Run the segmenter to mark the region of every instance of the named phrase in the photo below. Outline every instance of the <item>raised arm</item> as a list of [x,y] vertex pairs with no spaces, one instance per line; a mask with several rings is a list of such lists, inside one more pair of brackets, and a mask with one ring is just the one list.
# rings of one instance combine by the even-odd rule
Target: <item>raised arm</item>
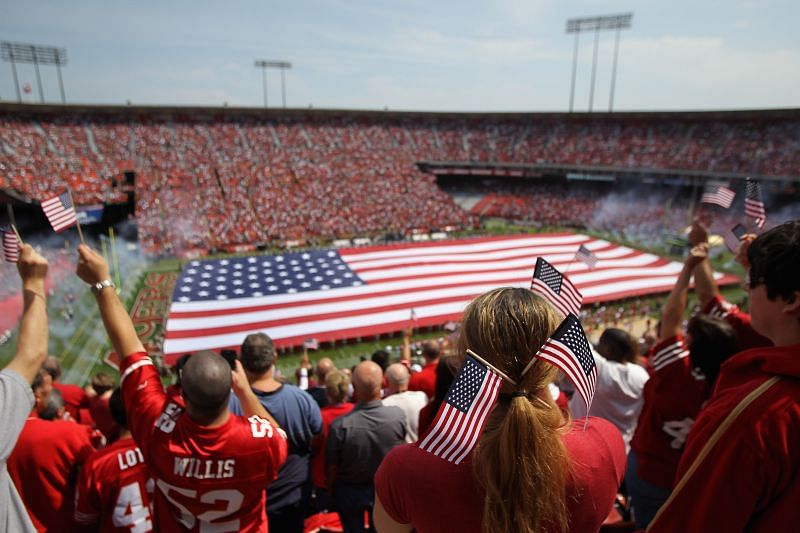
[[22,283],[24,306],[16,352],[14,357],[7,367],[23,377],[28,383],[32,383],[36,375],[47,356],[48,344],[48,322],[46,312],[45,280],[48,269],[48,261],[27,244],[22,246],[19,260],[17,265]]
[[[119,299],[113,286],[107,286],[95,291],[98,306],[105,328],[113,346],[121,359],[138,352],[144,352],[144,348],[136,333],[132,320]],[[105,281],[111,282],[108,266],[104,258],[88,246],[81,244],[78,248],[79,258],[77,270],[77,274],[81,279],[92,287]]]
[[236,359],[235,368],[232,372],[232,390],[239,400],[244,416],[248,417],[255,415],[268,421],[277,428],[281,426],[266,409],[252,390],[240,361]]
[[[695,292],[702,307],[706,306],[708,302],[720,295],[717,285],[713,277],[713,273],[710,262],[707,259],[702,261],[695,267],[694,272]],[[703,244],[708,244],[708,229],[702,222],[696,219],[692,225],[689,235],[690,246],[694,247]]]
[[693,272],[696,266],[707,258],[707,254],[708,248],[707,244],[701,244],[692,248],[684,263],[684,265],[668,298],[663,310],[661,328],[659,334],[659,339],[663,340],[679,334],[684,311],[686,306],[689,286]]

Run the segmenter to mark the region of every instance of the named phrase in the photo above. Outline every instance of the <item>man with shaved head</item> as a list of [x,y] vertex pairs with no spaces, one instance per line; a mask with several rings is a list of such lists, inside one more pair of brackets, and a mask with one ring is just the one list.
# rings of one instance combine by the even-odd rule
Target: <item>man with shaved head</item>
[[410,372],[406,366],[398,362],[389,366],[386,370],[387,394],[383,401],[383,405],[399,407],[405,413],[406,443],[414,443],[418,437],[418,431],[419,413],[428,402],[427,395],[421,391],[409,391]]
[[337,370],[333,362],[330,358],[325,357],[320,359],[317,363],[316,368],[316,385],[308,389],[308,393],[312,396],[319,407],[321,409],[328,405],[328,400],[326,392],[325,381],[327,374],[332,370]]
[[370,526],[373,531],[372,512],[374,500],[373,477],[384,456],[394,447],[405,442],[405,415],[399,407],[382,405],[381,394],[383,375],[380,366],[371,361],[363,361],[354,369],[352,381],[358,403],[352,412],[333,421],[326,445],[327,486],[331,487],[343,528],[346,533],[366,531],[363,518],[365,510],[369,512]]
[[[266,533],[268,529],[265,489],[275,478],[287,455],[287,441],[284,433],[250,388],[242,365],[237,361],[233,371],[225,359],[210,352],[201,352],[189,358],[181,372],[181,385],[185,408],[171,396],[166,396],[159,374],[138,338],[132,322],[114,290],[106,261],[91,248],[80,244],[77,274],[90,286],[96,297],[101,316],[114,349],[124,357],[120,364],[120,382],[130,431],[155,482],[154,505],[154,523],[160,531],[248,531]],[[137,486],[132,485],[122,505],[132,513],[121,518],[132,520],[136,501],[142,501]],[[243,416],[234,416],[228,409],[231,386],[242,407]]]

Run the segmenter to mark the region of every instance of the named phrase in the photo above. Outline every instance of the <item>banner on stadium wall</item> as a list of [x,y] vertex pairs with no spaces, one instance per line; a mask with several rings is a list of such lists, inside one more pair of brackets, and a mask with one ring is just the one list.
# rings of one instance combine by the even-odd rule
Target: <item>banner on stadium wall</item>
[[104,205],[102,204],[93,204],[76,207],[76,214],[78,222],[82,225],[87,225],[101,222],[103,213]]

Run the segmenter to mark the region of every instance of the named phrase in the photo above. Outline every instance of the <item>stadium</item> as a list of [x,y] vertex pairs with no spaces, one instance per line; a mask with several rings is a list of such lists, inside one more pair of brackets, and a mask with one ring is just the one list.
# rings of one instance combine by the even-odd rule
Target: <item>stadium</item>
[[[7,260],[0,272],[0,360],[5,367],[18,355],[31,303],[14,264],[30,243],[49,264],[44,287],[49,328],[48,353],[59,357],[59,383],[91,389],[98,375],[127,375],[145,362],[125,363],[99,294],[112,285],[160,382],[173,386],[190,354],[211,352],[244,360],[252,336],[267,334],[277,356],[269,379],[325,395],[324,364],[352,372],[352,390],[362,361],[402,362],[411,380],[440,359],[464,357],[456,352],[469,326],[470,301],[501,286],[539,291],[562,316],[575,316],[593,368],[608,331],[626,331],[652,383],[663,367],[685,363],[684,375],[661,387],[685,387],[691,423],[708,397],[720,360],[712,372],[689,355],[694,315],[733,321],[740,348],[779,344],[759,328],[739,331],[755,285],[778,275],[767,267],[756,282],[736,250],[800,219],[800,108],[692,111],[544,112],[410,111],[321,108],[27,103],[0,101],[0,194]],[[590,383],[552,361],[563,372],[552,400],[568,420],[588,414],[601,395],[596,369]],[[343,509],[320,495],[320,482],[306,465],[309,508],[303,507],[304,531],[350,531]],[[635,490],[623,464],[616,472],[615,503],[602,511],[604,530],[633,530],[641,525],[630,507]],[[648,393],[641,381],[633,428],[621,429],[625,453],[644,455],[635,425],[669,389]],[[375,480],[385,524],[424,524],[385,501],[388,474],[402,476],[383,462]],[[89,291],[79,269],[94,262],[75,248],[82,243],[91,247],[108,269],[108,284]],[[483,438],[484,413],[468,449],[453,461],[436,438],[420,434],[414,449],[459,464]],[[229,464],[215,466],[182,466],[197,479],[225,478]],[[141,501],[124,508],[126,525],[153,525]],[[105,433],[86,403],[66,417]],[[196,517],[199,524],[245,530],[258,522],[257,512],[235,526]],[[274,531],[293,531],[271,507],[268,489],[266,513]],[[543,514],[550,527],[565,515],[575,531],[576,511],[568,504],[563,513]],[[174,497],[159,485],[162,527],[172,531],[164,502]],[[689,379],[703,369],[710,385],[696,394]],[[669,453],[673,476],[689,428]],[[72,218],[60,228],[48,209],[54,204]],[[38,531],[54,531],[43,523],[18,487]],[[174,529],[194,530],[194,516],[183,514]],[[434,435],[448,415],[445,406],[428,428]],[[261,422],[287,428],[265,402],[269,417]],[[470,351],[478,362],[516,385],[514,380]],[[75,523],[90,524],[93,514],[77,509]],[[577,308],[563,300],[564,291],[577,291]],[[382,396],[393,380],[383,364]],[[792,389],[787,409],[797,410],[798,393]],[[427,357],[432,342],[439,346],[436,360]],[[573,406],[572,398],[587,401],[584,412]],[[789,527],[788,522],[768,521],[779,531]],[[796,491],[800,485],[796,476],[785,482]],[[674,335],[665,335],[665,323],[675,325]],[[688,450],[698,451],[690,432]],[[520,484],[518,492],[541,486]],[[692,263],[699,242],[702,257]]]

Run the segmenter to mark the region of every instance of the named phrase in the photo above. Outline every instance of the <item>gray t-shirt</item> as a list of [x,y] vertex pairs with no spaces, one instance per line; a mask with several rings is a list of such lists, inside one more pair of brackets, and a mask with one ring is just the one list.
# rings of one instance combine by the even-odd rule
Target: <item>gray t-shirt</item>
[[0,531],[17,532],[36,532],[20,497],[8,473],[6,464],[9,456],[12,452],[26,420],[34,405],[34,397],[30,385],[18,374],[12,370],[4,369],[0,374]]

